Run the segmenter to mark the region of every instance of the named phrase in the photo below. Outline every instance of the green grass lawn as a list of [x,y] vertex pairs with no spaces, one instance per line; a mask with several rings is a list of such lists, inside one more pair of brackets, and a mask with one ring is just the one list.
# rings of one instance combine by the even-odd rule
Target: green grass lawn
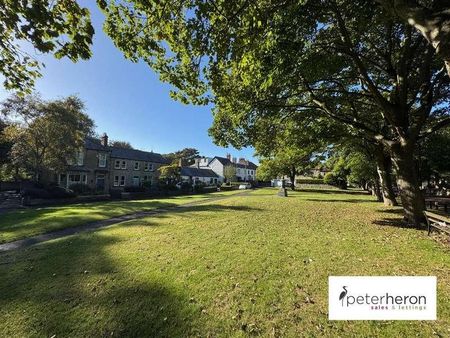
[[81,225],[89,222],[96,221],[139,211],[146,211],[162,207],[167,207],[209,198],[225,196],[232,194],[239,193],[239,191],[229,191],[224,192],[156,199],[119,201],[76,204],[65,206],[58,206],[35,208],[27,209],[0,214],[0,243],[9,242],[19,239],[60,229]]
[[[81,234],[41,244],[21,251],[0,254],[0,330],[2,336],[75,337],[130,336],[139,337],[156,336],[243,337],[257,335],[265,337],[446,337],[450,336],[450,252],[448,247],[429,238],[425,231],[396,227],[401,216],[399,208],[387,208],[373,201],[370,196],[327,191],[290,193],[288,198],[276,197],[273,189],[263,189],[246,196],[237,196],[143,219],[126,222],[98,231]],[[328,275],[436,275],[438,279],[438,321],[328,321],[327,314]]]

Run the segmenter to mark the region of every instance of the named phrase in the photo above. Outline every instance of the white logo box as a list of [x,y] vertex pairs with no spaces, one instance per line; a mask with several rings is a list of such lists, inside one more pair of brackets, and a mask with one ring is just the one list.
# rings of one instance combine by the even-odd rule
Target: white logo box
[[437,281],[435,276],[329,276],[329,320],[436,320],[436,289]]

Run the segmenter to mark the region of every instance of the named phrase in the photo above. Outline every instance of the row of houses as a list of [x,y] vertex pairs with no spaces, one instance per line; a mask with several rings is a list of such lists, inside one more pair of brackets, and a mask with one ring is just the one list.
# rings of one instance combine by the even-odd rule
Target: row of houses
[[[84,147],[68,167],[67,172],[58,174],[55,178],[59,186],[68,188],[76,184],[83,184],[96,191],[108,193],[112,188],[122,190],[128,187],[136,187],[145,186],[150,188],[157,185],[159,178],[159,167],[169,164],[161,154],[134,149],[128,149],[110,146],[108,142],[108,136],[104,134],[100,139],[90,138],[86,139]],[[257,166],[253,163],[244,159],[232,159],[228,154],[227,158],[218,157],[208,158],[204,157],[196,159],[193,166],[181,167],[180,174],[183,181],[195,182],[200,181],[208,185],[222,184],[225,180],[225,167],[230,166],[235,167],[236,179],[240,181],[256,181],[256,172]]]

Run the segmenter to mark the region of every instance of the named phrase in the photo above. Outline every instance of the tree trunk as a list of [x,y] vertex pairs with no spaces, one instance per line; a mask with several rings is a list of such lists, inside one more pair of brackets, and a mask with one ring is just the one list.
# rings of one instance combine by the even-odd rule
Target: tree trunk
[[373,189],[372,191],[372,195],[376,196],[378,202],[382,202],[383,200],[383,194],[382,194],[380,185],[379,181],[377,177],[375,177]]
[[424,197],[419,187],[419,183],[414,158],[414,148],[411,142],[406,144],[396,144],[391,147],[392,160],[396,170],[398,187],[399,187],[401,200],[405,215],[405,219],[409,225],[419,227],[424,219],[423,211],[425,210],[425,204]]
[[381,192],[383,201],[385,206],[396,206],[397,202],[395,198],[395,194],[393,190],[392,173],[392,163],[390,155],[385,153],[381,146],[377,148],[376,154],[377,170],[379,178]]
[[295,190],[295,181],[296,171],[294,167],[293,167],[290,173],[291,186],[291,190]]

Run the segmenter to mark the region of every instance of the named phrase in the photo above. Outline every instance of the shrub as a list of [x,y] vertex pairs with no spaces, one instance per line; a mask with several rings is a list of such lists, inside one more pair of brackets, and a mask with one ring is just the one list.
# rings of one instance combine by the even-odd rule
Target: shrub
[[92,191],[90,187],[86,184],[82,183],[77,183],[70,185],[68,188],[78,194],[87,194],[92,193]]
[[347,189],[347,184],[346,180],[337,176],[333,173],[332,174],[331,172],[326,174],[323,180],[324,183],[327,184],[331,185],[336,186],[342,189]]
[[296,183],[299,184],[325,184],[324,179],[320,178],[303,178],[301,179],[296,179]]
[[111,198],[116,198],[120,199],[122,196],[122,191],[119,189],[110,189],[110,194]]
[[124,187],[124,192],[145,192],[145,187],[141,186],[128,186]]
[[325,175],[323,179],[323,183],[331,185],[336,185],[337,181],[335,175],[332,173],[330,172],[326,174]]
[[192,189],[192,187],[190,183],[188,182],[182,182],[180,186],[180,191],[184,193],[190,193]]
[[195,193],[202,193],[204,190],[205,185],[204,183],[200,181],[196,181],[193,187],[194,194]]

